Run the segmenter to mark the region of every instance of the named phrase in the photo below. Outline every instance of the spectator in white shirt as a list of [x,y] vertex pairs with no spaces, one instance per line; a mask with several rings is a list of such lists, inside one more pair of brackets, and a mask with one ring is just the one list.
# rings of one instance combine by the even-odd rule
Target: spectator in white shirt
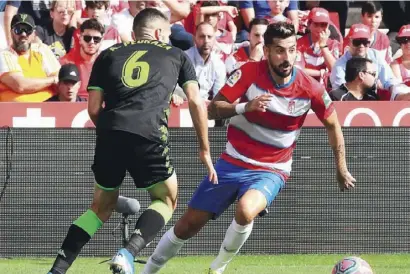
[[146,1],[128,1],[129,8],[125,9],[120,12],[113,15],[112,18],[112,25],[116,28],[120,35],[122,42],[128,42],[133,41],[132,36],[132,29],[134,17],[142,10],[146,8]]
[[215,36],[215,31],[212,25],[203,21],[197,27],[196,33],[194,38],[195,46],[190,48],[186,52],[194,66],[200,87],[200,93],[202,98],[207,101],[213,99],[226,82],[226,67],[219,57],[213,50],[216,41]]

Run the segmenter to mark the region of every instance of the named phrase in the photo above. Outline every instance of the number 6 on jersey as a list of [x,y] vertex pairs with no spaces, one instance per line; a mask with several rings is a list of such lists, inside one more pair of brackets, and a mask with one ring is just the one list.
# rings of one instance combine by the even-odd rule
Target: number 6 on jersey
[[140,86],[146,83],[148,79],[150,66],[147,62],[143,61],[138,61],[141,57],[147,53],[147,51],[137,51],[128,58],[123,67],[122,72],[122,76],[121,80],[124,85],[129,88],[135,88]]

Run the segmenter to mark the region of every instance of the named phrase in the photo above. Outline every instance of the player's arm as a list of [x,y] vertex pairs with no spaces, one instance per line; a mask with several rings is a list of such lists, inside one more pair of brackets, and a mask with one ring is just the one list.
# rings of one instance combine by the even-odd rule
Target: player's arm
[[354,182],[356,181],[349,172],[346,163],[345,142],[340,123],[339,122],[336,111],[330,97],[320,84],[315,81],[312,84],[312,91],[311,105],[313,110],[319,119],[321,120],[327,131],[330,147],[331,145],[335,159],[337,174],[337,180],[339,184],[339,187],[342,191],[354,187]]
[[253,111],[266,111],[267,105],[271,98],[270,94],[261,95],[248,102],[236,103],[238,99],[242,97],[247,91],[253,79],[252,70],[255,74],[255,69],[254,64],[247,63],[233,73],[228,79],[225,85],[213,99],[208,106],[208,119],[213,120],[226,119],[238,115]]
[[197,79],[195,70],[187,55],[183,52],[181,52],[181,67],[178,80],[178,84],[182,87],[187,97],[190,114],[195,128],[200,147],[200,158],[202,162],[206,167],[208,171],[209,180],[215,184],[217,184],[217,175],[213,165],[210,153],[210,148],[208,138],[208,128],[207,115],[205,103],[200,96],[199,85]]
[[101,53],[97,58],[93,66],[90,77],[87,89],[89,95],[88,102],[88,113],[95,126],[97,126],[97,123],[100,112],[103,110],[104,94],[104,90],[106,86],[105,80],[107,77],[104,71],[106,69],[107,65],[104,64],[104,60],[106,55],[107,54]]

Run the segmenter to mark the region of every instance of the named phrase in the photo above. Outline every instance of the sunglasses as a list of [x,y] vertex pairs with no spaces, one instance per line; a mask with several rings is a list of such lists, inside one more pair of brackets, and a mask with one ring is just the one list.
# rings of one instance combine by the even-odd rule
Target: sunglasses
[[366,47],[370,45],[370,41],[366,39],[354,39],[353,38],[352,43],[354,47],[358,47],[362,45],[364,45]]
[[410,42],[410,37],[401,37],[396,39],[397,41],[400,45],[402,44],[406,44]]
[[377,73],[375,72],[366,71],[362,71],[362,72],[370,75],[374,77],[376,77]]
[[102,38],[103,37],[97,36],[84,35],[83,38],[86,43],[92,42],[90,41],[92,40],[97,44],[101,42]]
[[17,35],[23,35],[21,34],[26,33],[26,35],[31,35],[33,33],[34,29],[32,27],[26,26],[17,26],[13,28],[13,32]]

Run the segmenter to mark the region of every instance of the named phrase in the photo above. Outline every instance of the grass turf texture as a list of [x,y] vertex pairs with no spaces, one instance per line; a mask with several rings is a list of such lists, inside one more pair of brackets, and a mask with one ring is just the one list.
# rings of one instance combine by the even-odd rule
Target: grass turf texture
[[[286,255],[264,256],[237,256],[228,267],[226,274],[252,274],[254,273],[263,274],[330,274],[333,266],[336,262],[346,256],[340,255]],[[410,254],[376,254],[367,255],[362,254],[361,257],[370,263],[375,273],[380,274],[410,274]],[[18,258],[13,259],[0,259],[0,273],[15,274],[46,274],[51,266],[53,259],[45,258],[34,259]],[[185,273],[189,274],[196,273],[196,274],[205,273],[214,257],[176,257],[160,272],[166,274],[180,274]],[[98,264],[106,258],[79,258],[73,265],[68,273],[83,274],[98,274],[111,273],[106,263]],[[136,263],[136,273],[140,272],[142,265]]]

